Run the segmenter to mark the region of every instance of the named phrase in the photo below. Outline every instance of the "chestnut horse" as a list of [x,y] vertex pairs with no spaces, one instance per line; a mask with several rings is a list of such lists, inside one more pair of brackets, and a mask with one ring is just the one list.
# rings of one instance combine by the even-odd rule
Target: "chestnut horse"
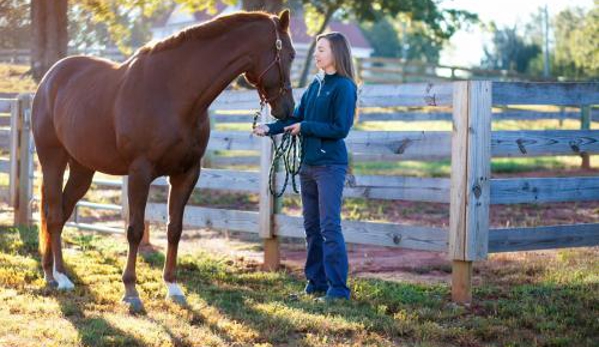
[[[128,175],[128,257],[122,278],[125,288],[124,302],[136,311],[144,309],[135,285],[136,279],[136,258],[144,230],[144,216],[150,183],[159,176],[169,176],[168,219],[168,246],[163,275],[167,290],[167,298],[183,304],[186,299],[176,282],[176,257],[181,234],[184,208],[199,178],[201,158],[206,150],[210,129],[207,109],[217,96],[240,74],[256,87],[262,104],[270,103],[272,116],[283,120],[292,113],[294,106],[290,85],[290,67],[295,54],[289,33],[289,11],[285,10],[278,16],[260,12],[242,12],[216,18],[209,22],[186,29],[164,40],[144,46],[125,62],[117,64],[108,60],[82,56],[68,57],[56,63],[41,81],[33,102],[32,119],[33,133],[43,176],[41,205],[40,248],[45,281],[63,290],[75,287],[65,273],[61,247],[61,233],[77,202],[88,191],[95,171],[113,175]],[[63,190],[63,176],[68,163],[69,169],[68,180]]]

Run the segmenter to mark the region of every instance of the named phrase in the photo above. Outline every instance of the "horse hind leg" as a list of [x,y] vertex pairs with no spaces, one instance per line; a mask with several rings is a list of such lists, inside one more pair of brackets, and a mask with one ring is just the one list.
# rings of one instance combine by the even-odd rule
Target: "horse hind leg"
[[41,254],[43,271],[46,282],[52,286],[56,286],[62,289],[70,285],[64,281],[63,276],[58,276],[64,273],[63,263],[56,264],[57,253],[62,260],[61,251],[61,235],[63,223],[62,200],[62,189],[63,177],[67,162],[67,155],[63,148],[55,147],[45,147],[39,146],[38,151],[42,172],[42,176],[40,210],[39,249]]
[[92,182],[95,171],[87,168],[81,165],[72,159],[69,162],[69,176],[62,195],[63,197],[63,224],[66,224],[72,213],[77,203],[87,192]]
[[61,206],[61,211],[60,232],[58,233],[57,250],[54,254],[54,277],[58,284],[58,289],[63,289],[68,290],[74,288],[74,284],[69,279],[64,270],[64,264],[62,254],[60,238],[60,234],[71,215],[77,202],[83,197],[88,190],[90,186],[95,172],[82,166],[71,159],[69,162],[69,176],[65,187],[62,193]]

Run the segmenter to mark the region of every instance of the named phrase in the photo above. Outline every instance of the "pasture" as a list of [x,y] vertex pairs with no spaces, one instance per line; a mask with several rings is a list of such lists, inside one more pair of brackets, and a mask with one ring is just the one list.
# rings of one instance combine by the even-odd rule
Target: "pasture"
[[[599,247],[493,254],[473,266],[472,304],[460,305],[453,303],[449,276],[452,270],[451,261],[405,267],[401,265],[376,271],[377,259],[370,259],[367,266],[361,265],[367,256],[362,245],[350,245],[353,270],[351,278],[352,302],[340,305],[321,305],[308,296],[292,302],[287,296],[303,289],[301,265],[292,255],[302,253],[302,242],[292,238],[281,238],[282,267],[276,272],[260,272],[260,259],[264,251],[261,237],[221,229],[197,226],[186,228],[179,268],[180,283],[188,296],[189,307],[184,308],[165,302],[161,276],[164,259],[165,232],[163,223],[153,223],[152,246],[145,249],[139,257],[138,286],[146,305],[146,314],[131,316],[121,304],[122,286],[120,278],[126,255],[126,241],[122,234],[97,233],[68,228],[65,234],[65,261],[77,287],[73,292],[58,292],[44,286],[37,246],[36,228],[13,227],[10,207],[4,203],[0,219],[4,225],[0,230],[0,301],[0,346],[140,345],[163,346],[280,345],[299,346],[369,345],[376,346],[593,346],[599,339],[599,297]],[[450,223],[450,212],[446,203],[357,197],[347,197],[343,209],[344,220],[447,228]],[[599,201],[535,203],[491,205],[488,225],[492,228],[538,227],[543,225],[599,223]],[[557,156],[490,159],[491,178],[597,176],[598,156],[590,156],[590,168],[581,168],[580,156]],[[451,174],[451,160],[354,161],[354,175],[405,176],[424,178],[444,178]],[[190,201],[191,206],[259,212],[259,193],[211,190],[207,193],[196,189]],[[365,121],[356,124],[355,131],[451,131],[451,121]],[[492,123],[492,131],[541,130],[580,130],[582,125],[578,119],[548,120],[497,120]],[[256,170],[256,151],[217,150],[212,154],[210,168],[218,170]],[[79,222],[122,228],[121,213],[82,207],[78,215]],[[88,202],[121,205],[121,188],[95,185],[85,198]],[[301,206],[297,195],[286,195],[281,202],[281,213],[299,217]],[[246,123],[215,122],[214,131],[249,131],[251,120],[249,116]],[[165,201],[165,186],[153,187],[150,201],[156,203]],[[385,254],[397,253],[409,258],[412,251],[401,248],[377,247]],[[209,243],[226,245],[217,249],[202,246]],[[590,122],[590,130],[599,130],[599,122]],[[234,243],[236,248],[229,252],[222,251]],[[543,111],[552,112],[557,108],[548,105]],[[1,175],[4,186],[9,182],[7,175]],[[447,258],[446,252],[436,252],[440,258]]]

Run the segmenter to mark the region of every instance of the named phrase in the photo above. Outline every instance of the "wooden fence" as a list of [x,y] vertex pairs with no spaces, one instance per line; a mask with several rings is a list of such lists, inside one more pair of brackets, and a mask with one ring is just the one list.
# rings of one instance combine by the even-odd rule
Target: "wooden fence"
[[[446,65],[403,60],[398,58],[368,57],[355,57],[356,71],[360,80],[367,84],[393,84],[411,82],[421,82],[475,79],[483,79],[499,81],[535,81],[548,80],[541,77],[531,76],[508,70],[495,70]],[[5,62],[19,64],[30,64],[30,49],[0,49],[0,62]],[[107,49],[95,49],[79,50],[69,49],[69,54],[77,54],[98,56],[116,61],[124,61],[127,57],[116,48],[112,47]],[[292,81],[299,81],[305,59],[306,51],[299,51],[291,69]],[[312,73],[316,72],[315,65],[312,69]]]
[[[586,224],[497,229],[489,228],[489,208],[494,204],[540,203],[599,200],[599,177],[529,178],[491,179],[490,164],[492,157],[523,157],[569,155],[579,156],[599,153],[599,130],[589,130],[591,112],[584,111],[586,128],[580,130],[518,131],[491,131],[492,106],[535,105],[577,106],[585,110],[599,103],[599,83],[514,83],[479,81],[462,81],[437,84],[365,85],[359,95],[359,107],[452,107],[453,131],[352,131],[347,140],[350,153],[385,156],[403,160],[451,159],[451,178],[427,178],[368,175],[348,175],[344,197],[435,202],[447,203],[450,214],[449,228],[444,228],[364,221],[343,221],[346,242],[446,252],[453,262],[452,285],[453,300],[460,302],[471,301],[472,262],[486,258],[488,253],[599,245],[599,224]],[[251,150],[260,152],[259,171],[204,169],[197,188],[257,193],[260,197],[259,212],[187,206],[183,224],[194,227],[207,227],[259,234],[264,241],[264,262],[267,269],[276,268],[280,262],[278,242],[280,237],[305,237],[301,218],[282,214],[277,203],[267,192],[266,179],[272,155],[269,138],[250,137],[247,131],[213,131],[209,145],[210,150]],[[12,110],[11,153],[11,201],[15,207],[15,224],[25,224],[31,221],[30,211],[33,157],[28,149],[32,148],[28,129],[29,97],[24,95],[18,101],[0,102],[0,110]],[[212,110],[247,110],[257,107],[256,92],[226,92],[215,101]],[[147,221],[163,223],[167,221],[166,205],[162,203],[148,203],[146,213]],[[123,196],[126,196],[126,185],[118,181],[103,182],[123,187]],[[154,181],[153,186],[167,186],[166,180],[161,178]],[[126,213],[126,198],[121,206],[112,207]],[[296,90],[296,99],[302,91]]]

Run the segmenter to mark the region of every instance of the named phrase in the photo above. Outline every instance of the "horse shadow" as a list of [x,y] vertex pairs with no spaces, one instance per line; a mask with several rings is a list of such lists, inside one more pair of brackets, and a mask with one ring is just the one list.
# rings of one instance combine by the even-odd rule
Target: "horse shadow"
[[[128,346],[145,346],[143,342],[125,331],[115,326],[100,316],[87,316],[84,310],[89,306],[98,302],[98,298],[72,267],[67,262],[66,266],[68,275],[75,285],[74,290],[63,292],[49,286],[45,286],[32,289],[23,286],[16,291],[21,295],[29,295],[51,297],[57,301],[63,317],[76,329],[81,342],[84,346],[101,346],[119,341]],[[42,275],[41,260],[38,252],[37,227],[0,227],[0,251],[7,253],[16,253],[34,260],[37,266],[38,274]],[[19,235],[20,243],[15,243],[15,234]]]
[[[354,302],[339,304],[326,304],[314,302],[307,297],[306,300],[291,299],[288,292],[300,292],[303,288],[304,282],[291,276],[284,280],[290,283],[282,290],[265,294],[270,286],[274,284],[267,279],[255,278],[240,278],[238,274],[228,274],[229,278],[224,278],[210,268],[203,268],[196,262],[179,262],[177,282],[185,287],[188,298],[196,294],[206,305],[215,308],[218,313],[224,315],[228,320],[242,324],[257,334],[254,343],[262,343],[283,344],[288,343],[288,336],[299,333],[295,327],[296,323],[291,319],[280,314],[274,315],[268,312],[256,308],[254,304],[269,303],[302,314],[340,315],[349,322],[359,323],[359,317],[350,317],[343,314],[348,305],[368,311],[372,314],[377,314],[375,309],[366,303],[362,302]],[[228,343],[236,342],[224,325],[217,324],[212,316],[197,308],[197,304],[189,303],[182,308],[190,313],[189,325],[203,325],[207,327],[216,335]],[[139,253],[143,260],[153,268],[162,268],[165,258],[163,252],[151,251]]]

